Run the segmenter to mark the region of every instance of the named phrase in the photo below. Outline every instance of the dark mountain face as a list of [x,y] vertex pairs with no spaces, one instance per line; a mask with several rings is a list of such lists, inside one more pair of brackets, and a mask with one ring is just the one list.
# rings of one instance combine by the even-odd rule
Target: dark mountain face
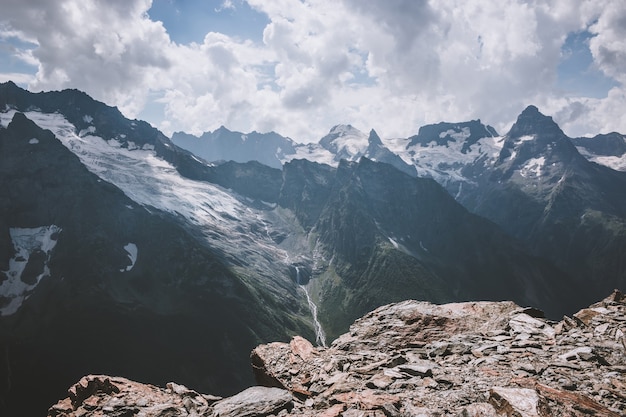
[[[362,158],[359,163],[342,162],[332,178],[324,166],[298,160],[296,165],[306,166],[309,172],[305,176],[323,178],[316,183],[315,204],[296,202],[294,210],[305,211],[307,224],[314,223],[310,235],[326,262],[319,266],[311,284],[319,301],[320,315],[328,335],[334,336],[358,315],[393,299],[413,298],[435,300],[439,302],[470,299],[512,299],[522,304],[540,306],[554,317],[576,308],[579,296],[565,274],[553,267],[546,261],[529,255],[505,233],[492,223],[469,213],[433,180],[414,178],[400,172],[389,165],[378,163]],[[285,168],[285,182],[293,182],[292,176],[300,178],[301,169],[293,169],[289,163]]]
[[328,198],[335,175],[335,170],[329,166],[319,164],[305,160],[294,160],[284,165],[283,171],[282,185],[280,193],[279,202],[281,206],[289,209],[295,214],[300,224],[309,232],[317,220]]
[[522,113],[505,138],[503,149],[493,169],[473,178],[480,185],[473,193],[464,195],[460,201],[473,212],[492,220],[512,235],[524,241],[535,254],[549,259],[587,287],[588,301],[613,288],[623,287],[626,283],[626,270],[620,259],[626,244],[626,174],[590,162],[580,155],[570,140],[550,118],[539,113],[532,105]]
[[244,163],[238,163],[231,161],[216,165],[213,169],[213,173],[210,178],[213,182],[226,188],[231,189],[244,196],[267,203],[276,203],[278,199],[282,183],[282,174],[280,170],[263,165],[255,161]]

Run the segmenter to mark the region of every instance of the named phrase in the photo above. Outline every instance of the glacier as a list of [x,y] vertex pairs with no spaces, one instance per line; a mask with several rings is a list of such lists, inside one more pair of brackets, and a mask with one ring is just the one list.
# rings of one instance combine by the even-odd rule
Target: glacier
[[[114,185],[135,202],[149,212],[160,211],[174,217],[195,236],[202,240],[236,272],[247,285],[260,285],[281,297],[285,290],[296,293],[289,275],[290,263],[282,261],[292,256],[308,260],[310,250],[302,230],[296,226],[288,213],[284,213],[273,205],[266,204],[260,208],[251,205],[248,199],[218,185],[204,181],[193,180],[182,176],[174,166],[157,155],[153,145],[147,144],[141,147],[129,146],[122,134],[108,138],[103,132],[95,133],[95,129],[78,129],[61,114],[36,111],[26,111],[25,116],[44,129],[50,130],[63,145],[78,157],[86,168],[101,179]],[[127,245],[124,249],[131,260],[132,266],[125,265],[120,267],[124,273],[135,267],[136,255],[133,248]],[[0,113],[0,125],[7,127],[17,110],[11,109]],[[283,242],[276,243],[272,238],[273,230],[290,237]],[[136,209],[131,206],[125,206],[129,210]]]

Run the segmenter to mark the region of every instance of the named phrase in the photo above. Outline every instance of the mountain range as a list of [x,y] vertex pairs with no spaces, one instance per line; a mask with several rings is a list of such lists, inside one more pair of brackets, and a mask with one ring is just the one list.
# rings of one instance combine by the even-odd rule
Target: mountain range
[[0,183],[0,348],[4,352],[0,367],[0,407],[15,416],[40,414],[63,395],[66,387],[87,373],[120,375],[161,386],[172,379],[204,392],[229,395],[253,383],[248,354],[259,343],[288,340],[297,333],[322,344],[345,332],[354,319],[383,304],[411,298],[436,302],[508,299],[543,309],[553,319],[568,314],[626,283],[626,266],[622,260],[626,242],[626,173],[597,164],[622,158],[616,134],[597,147],[586,139],[572,140],[535,107],[528,107],[504,137],[479,121],[424,126],[413,138],[387,140],[340,124],[317,144],[300,145],[275,133],[236,133],[223,128],[196,138],[178,132],[170,139],[143,121],[126,119],[119,111],[76,90],[32,94],[8,81],[0,86]]
[[[527,106],[507,134],[501,135],[492,127],[478,120],[456,123],[443,122],[421,127],[415,136],[381,140],[373,129],[368,135],[349,125],[336,126],[316,144],[298,144],[286,137],[273,152],[266,150],[271,159],[257,158],[259,162],[275,165],[302,158],[311,161],[336,166],[342,161],[359,161],[362,157],[389,164],[401,171],[415,177],[434,179],[469,211],[494,222],[510,235],[515,237],[534,255],[545,258],[595,294],[588,301],[599,298],[612,288],[623,287],[626,279],[621,253],[626,253],[625,227],[626,205],[626,136],[615,132],[588,138],[569,138],[551,118],[540,113],[536,106]],[[199,138],[175,132],[171,140],[188,150],[198,149],[198,142],[211,149],[212,136],[208,133]],[[200,156],[211,162],[211,155],[242,162],[248,157],[232,148],[229,154],[214,151],[209,154],[196,150]],[[242,135],[231,131],[231,138]]]

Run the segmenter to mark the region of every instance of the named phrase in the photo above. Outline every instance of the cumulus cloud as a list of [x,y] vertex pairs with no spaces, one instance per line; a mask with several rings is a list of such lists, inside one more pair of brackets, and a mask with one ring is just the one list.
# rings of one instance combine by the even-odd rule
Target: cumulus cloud
[[[224,125],[237,130],[274,130],[300,141],[318,140],[335,123],[350,123],[362,129],[376,128],[383,136],[411,136],[422,124],[480,118],[504,132],[524,106],[534,103],[557,120],[568,134],[575,135],[626,129],[624,117],[626,72],[626,3],[620,0],[507,0],[500,2],[484,0],[400,0],[396,1],[324,0],[247,0],[248,5],[269,18],[260,43],[209,31],[201,43],[179,44],[172,42],[162,23],[149,20],[150,0],[64,0],[53,3],[45,0],[5,0],[0,18],[0,36],[15,36],[37,45],[32,49],[19,51],[20,60],[38,65],[36,74],[22,76],[32,90],[79,88],[135,117],[154,95],[163,106],[164,119],[151,121],[168,132],[182,130],[197,133]],[[563,44],[571,32],[591,32],[589,47],[596,67],[617,83],[605,98],[576,97],[576,93],[559,91],[556,83]],[[223,1],[220,8],[236,12],[233,1]]]
[[139,0],[89,1],[69,0],[54,2],[43,0],[11,0],[3,3],[2,17],[16,36],[38,45],[28,54],[38,65],[38,70],[33,81],[28,84],[32,90],[58,89],[71,87],[86,91],[97,98],[118,106],[128,114],[134,115],[144,106],[148,91],[154,88],[150,83],[159,78],[157,74],[168,68],[171,64],[163,52],[171,42],[161,23],[151,21],[144,15],[151,1]]
[[595,35],[590,42],[590,48],[598,66],[607,76],[617,79],[621,84],[626,84],[626,4],[623,2],[611,2],[603,8],[596,22],[590,28],[590,32]]

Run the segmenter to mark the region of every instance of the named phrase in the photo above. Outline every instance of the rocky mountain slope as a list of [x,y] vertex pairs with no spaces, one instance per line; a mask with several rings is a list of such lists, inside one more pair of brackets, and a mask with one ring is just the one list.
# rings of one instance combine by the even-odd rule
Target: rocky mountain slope
[[518,118],[508,134],[503,137],[501,152],[490,170],[473,170],[474,178],[478,186],[474,192],[462,193],[456,199],[471,211],[495,222],[512,235],[527,243],[532,252],[545,257],[583,283],[596,283],[588,289],[590,297],[599,298],[603,290],[613,287],[622,288],[626,283],[626,265],[620,260],[626,248],[626,174],[589,161],[582,156],[571,141],[551,118],[540,113],[536,107],[530,105]]
[[406,301],[381,307],[358,320],[328,348],[315,347],[301,337],[295,337],[288,343],[272,343],[255,348],[250,358],[259,384],[226,399],[202,394],[171,382],[164,388],[140,384],[123,378],[102,376],[87,376],[70,388],[68,397],[50,408],[48,417],[93,417],[132,415],[151,417],[178,416],[325,416],[421,416],[425,417],[464,416],[468,417],[495,416],[519,417],[590,416],[618,417],[626,414],[626,298],[616,290],[610,297],[558,322],[545,320],[537,309],[520,307],[510,302],[474,302],[439,305],[424,302]]

